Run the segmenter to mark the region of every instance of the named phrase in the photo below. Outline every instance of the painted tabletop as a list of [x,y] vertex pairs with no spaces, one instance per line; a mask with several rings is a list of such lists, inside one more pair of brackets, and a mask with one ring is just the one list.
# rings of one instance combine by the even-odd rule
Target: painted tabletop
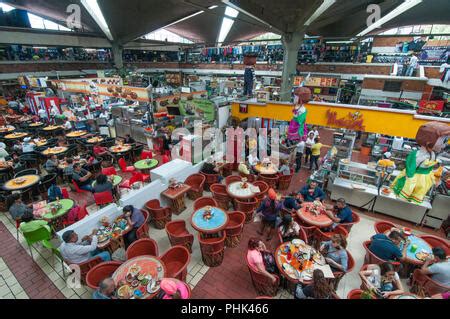
[[83,136],[87,134],[87,131],[82,131],[83,130],[79,131],[73,131],[65,135],[68,137],[78,137]]
[[159,164],[159,161],[155,159],[145,159],[143,160],[137,161],[134,165],[135,168],[140,170],[147,169],[151,169],[155,167]]
[[[17,190],[21,190],[29,187],[32,186],[40,181],[40,176],[38,175],[27,175],[14,179],[10,180],[5,183],[3,187],[6,190],[11,190],[9,191]],[[18,178],[19,179],[24,181],[20,183],[17,183]]]
[[29,135],[28,133],[22,132],[18,132],[10,134],[9,134],[3,137],[6,139],[17,139],[25,137]]
[[114,153],[121,153],[129,151],[132,147],[130,146],[132,145],[126,144],[122,145],[116,145],[109,148],[110,151]]
[[[432,254],[432,247],[425,241],[421,238],[418,237],[414,235],[409,235],[408,238],[410,242],[407,248],[406,253],[406,259],[411,263],[418,264],[422,264],[425,262],[423,261],[418,259],[416,256],[417,253],[422,252]],[[412,245],[416,245],[417,249],[413,252],[411,251]],[[403,249],[403,245],[402,243],[401,249]]]
[[247,186],[246,188],[242,188],[243,184],[243,182],[237,181],[239,182],[230,183],[227,188],[227,191],[230,196],[240,199],[248,199],[254,197],[257,193],[261,192],[260,191],[259,187],[247,182]]
[[54,125],[50,125],[43,128],[44,131],[51,131],[59,129],[60,129],[64,128],[62,126]]
[[87,139],[87,141],[85,142],[92,144],[99,143],[104,141],[104,139],[100,137],[92,137],[94,138]]
[[228,220],[228,216],[226,212],[221,209],[217,207],[211,207],[212,218],[208,220],[204,219],[203,216],[206,208],[202,208],[193,213],[191,217],[191,223],[193,227],[198,231],[204,233],[215,233],[219,232],[227,226]]
[[74,206],[75,204],[73,200],[69,199],[62,199],[58,202],[61,206],[62,207],[58,209],[54,215],[51,211],[51,205],[57,203],[55,202],[50,203],[45,207],[50,211],[42,216],[43,219],[56,219],[63,216],[69,212]]
[[4,133],[11,132],[15,130],[15,127],[13,126],[8,125],[6,126],[0,126],[0,133]]
[[318,215],[316,215],[310,211],[309,210],[313,205],[313,203],[308,202],[304,202],[302,206],[297,212],[298,217],[303,221],[308,224],[313,226],[322,227],[328,227],[332,225],[333,221],[323,212]]
[[[108,176],[108,180],[111,181],[111,177],[112,177],[112,183],[114,187],[118,185],[122,182],[123,178],[121,176],[117,175],[112,175],[110,176]],[[96,185],[96,181],[93,181],[92,186],[94,187]]]
[[42,154],[45,155],[51,155],[60,154],[65,152],[69,149],[66,147],[52,147],[54,148],[49,148],[43,151]]

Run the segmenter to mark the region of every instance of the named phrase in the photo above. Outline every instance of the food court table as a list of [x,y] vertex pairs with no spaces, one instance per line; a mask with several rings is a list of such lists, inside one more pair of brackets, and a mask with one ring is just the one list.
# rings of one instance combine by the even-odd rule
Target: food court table
[[243,188],[243,182],[237,181],[239,182],[234,182],[229,184],[227,187],[227,192],[230,197],[239,199],[243,200],[247,200],[253,198],[256,194],[260,192],[260,188],[256,186],[251,183],[246,182],[247,186],[247,187]]
[[48,143],[49,142],[45,139],[34,139],[33,141],[37,147],[41,147],[47,145]]
[[56,155],[61,154],[67,151],[69,149],[66,147],[52,147],[54,148],[49,148],[43,151],[42,154],[46,156]]
[[297,239],[290,242],[285,242],[278,247],[275,252],[275,260],[278,268],[283,276],[293,282],[300,282],[304,284],[310,283],[312,279],[312,274],[315,269],[319,269],[323,271],[326,278],[334,278],[334,276],[329,265],[327,264],[323,255],[312,247],[306,244],[301,239]]
[[[432,248],[427,242],[420,238],[414,235],[407,236],[410,242],[406,250],[405,261],[410,264],[415,265],[423,265],[425,261],[427,256],[432,256]],[[417,248],[412,252],[412,247],[414,244]],[[403,244],[402,242],[400,249],[403,249]]]
[[[156,296],[160,289],[160,282],[165,276],[166,272],[166,268],[163,262],[158,257],[152,256],[139,256],[126,261],[112,274],[112,278],[116,284],[118,297],[122,299],[150,299]],[[140,294],[136,293],[136,289],[140,291]]]
[[18,139],[23,138],[29,135],[28,133],[22,132],[14,132],[16,133],[12,133],[4,136],[5,139]]
[[189,191],[191,187],[189,185],[183,184],[179,184],[179,186],[174,188],[169,188],[160,194],[162,195],[169,199],[171,205],[172,211],[174,214],[178,215],[186,209],[184,198],[185,198],[185,194]]
[[11,161],[0,161],[0,173],[2,173],[7,171],[11,169],[12,169],[13,162]]
[[82,136],[87,135],[87,131],[79,130],[81,131],[73,131],[69,133],[66,134],[66,137],[73,138],[81,137]]
[[321,212],[317,216],[315,213],[311,212],[311,208],[315,204],[310,202],[306,202],[304,203],[303,203],[301,208],[297,211],[297,216],[305,223],[312,226],[316,226],[322,228],[332,226],[333,222],[325,213],[325,207],[323,207]]
[[110,152],[115,153],[124,153],[130,151],[132,148],[132,146],[128,144],[123,144],[125,145],[116,145],[109,148]]
[[270,165],[266,166],[265,165],[260,163],[261,164],[257,164],[253,167],[255,171],[261,174],[268,175],[274,175],[278,173],[278,171],[277,167],[273,164],[271,163]]
[[63,228],[62,221],[65,215],[74,207],[75,203],[73,200],[69,199],[62,199],[59,201],[60,207],[53,214],[52,209],[52,205],[58,204],[57,203],[57,201],[52,202],[48,204],[45,208],[48,212],[41,216],[41,218],[45,220],[49,220],[56,232]]
[[42,130],[47,131],[52,131],[60,129],[63,129],[63,127],[58,125],[50,125],[48,126],[47,126],[43,128],[42,129]]
[[40,127],[44,125],[44,123],[40,122],[35,122],[30,124],[29,123],[29,127],[36,128],[36,127]]
[[3,188],[8,191],[13,191],[22,190],[30,187],[36,184],[40,181],[40,176],[38,175],[26,175],[7,181],[3,186]]
[[93,137],[86,140],[86,142],[90,144],[94,144],[99,143],[104,141],[104,138],[100,137]]
[[149,170],[155,167],[159,164],[159,161],[155,159],[144,159],[139,161],[138,160],[135,164],[134,162],[134,167],[139,170]]
[[[114,188],[115,187],[117,186],[122,182],[123,178],[121,176],[117,175],[112,175],[108,177],[108,181],[112,182]],[[92,187],[94,187],[96,185],[96,181],[94,180],[92,183]],[[110,179],[112,176],[112,180]]]
[[7,133],[11,132],[15,130],[15,127],[10,125],[6,125],[8,126],[0,126],[0,133]]
[[217,207],[211,207],[211,212],[212,216],[210,219],[206,219],[202,216],[205,212],[205,206],[192,214],[191,219],[191,226],[202,234],[216,234],[221,232],[226,227],[229,218],[227,213],[223,210]]
[[[86,159],[79,159],[73,158],[73,161],[72,165],[78,163],[82,166],[83,166],[87,163]],[[69,164],[64,160],[60,160],[58,166],[59,169],[63,170],[68,167]]]

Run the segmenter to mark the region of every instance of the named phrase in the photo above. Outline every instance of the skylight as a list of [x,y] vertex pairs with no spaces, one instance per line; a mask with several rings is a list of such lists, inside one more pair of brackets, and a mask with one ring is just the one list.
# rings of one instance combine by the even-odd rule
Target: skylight
[[225,10],[225,15],[231,18],[236,18],[238,16],[239,12],[236,10],[232,8],[227,6]]
[[2,11],[6,13],[7,12],[14,10],[15,8],[7,4],[3,3],[0,2],[0,7],[2,10]]
[[233,8],[227,6],[225,10],[225,15],[223,19],[217,40],[217,45],[220,46],[225,40],[234,23],[234,18],[235,18],[239,15],[239,11]]
[[28,16],[31,28],[38,29],[56,30],[63,31],[73,31],[62,25],[55,23],[51,21],[38,16],[28,12]]
[[113,37],[111,33],[108,25],[106,21],[98,4],[97,0],[81,0],[82,3],[87,10],[99,26],[110,41],[113,41]]
[[192,44],[193,42],[187,39],[167,30],[163,29],[158,30],[150,33],[142,37],[149,40],[162,41],[166,41],[167,39],[167,42],[179,43]]

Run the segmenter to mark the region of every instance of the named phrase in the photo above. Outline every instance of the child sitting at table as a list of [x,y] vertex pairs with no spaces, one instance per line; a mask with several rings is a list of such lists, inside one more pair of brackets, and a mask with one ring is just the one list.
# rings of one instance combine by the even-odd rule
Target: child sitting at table
[[384,298],[388,298],[392,296],[397,295],[404,293],[404,290],[399,276],[391,262],[385,262],[380,265],[368,265],[367,270],[363,270],[359,272],[361,278],[363,283],[368,289],[373,288],[378,290]]
[[341,271],[346,272],[348,268],[348,255],[346,250],[347,242],[344,236],[340,234],[336,234],[332,236],[330,241],[322,242],[320,247],[320,251],[325,258],[326,261],[330,266],[333,272],[337,271]]

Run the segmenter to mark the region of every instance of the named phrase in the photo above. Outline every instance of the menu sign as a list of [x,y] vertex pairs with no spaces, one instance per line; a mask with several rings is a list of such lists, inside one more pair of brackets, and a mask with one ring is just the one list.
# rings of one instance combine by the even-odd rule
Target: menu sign
[[[336,87],[340,84],[338,78],[328,77],[309,77],[304,84],[305,86],[318,87]],[[294,79],[294,86],[299,86],[305,81],[305,77],[301,76],[296,76]]]
[[146,88],[123,86],[114,85],[98,84],[97,86],[99,95],[126,99],[131,100],[145,102],[149,102],[150,100],[148,92]]
[[444,107],[445,101],[441,100],[430,101],[422,100],[419,103],[418,113],[438,113],[442,112]]

